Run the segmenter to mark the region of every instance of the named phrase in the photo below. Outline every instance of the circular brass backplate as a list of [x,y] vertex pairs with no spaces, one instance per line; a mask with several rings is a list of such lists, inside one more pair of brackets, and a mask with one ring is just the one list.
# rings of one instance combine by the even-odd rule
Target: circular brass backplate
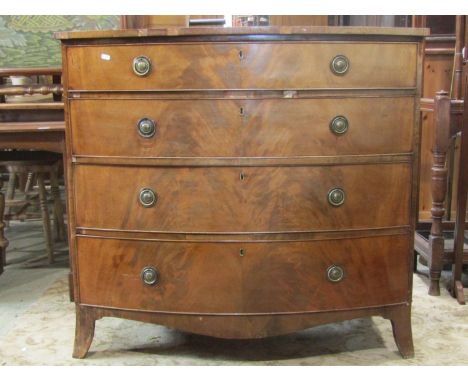
[[342,75],[346,74],[350,67],[350,63],[348,58],[346,56],[342,55],[336,55],[332,60],[330,64],[330,68],[332,72],[336,75]]
[[156,122],[148,118],[143,118],[139,120],[137,124],[138,132],[142,137],[146,138],[150,138],[154,136],[156,131]]
[[333,133],[337,135],[340,135],[345,134],[349,127],[349,124],[347,118],[343,116],[335,116],[330,123],[330,128]]
[[140,192],[139,197],[139,201],[142,206],[147,208],[151,207],[155,204],[157,200],[157,196],[156,192],[149,188],[142,188]]
[[145,285],[154,285],[158,283],[159,279],[159,275],[157,270],[153,267],[148,266],[143,268],[140,274],[141,279]]
[[135,74],[141,77],[143,77],[149,74],[151,70],[151,62],[149,58],[145,56],[139,56],[135,58],[134,58],[132,67]]
[[344,277],[344,271],[342,267],[337,265],[331,265],[327,270],[327,277],[329,281],[333,282],[337,282],[341,281]]
[[332,188],[328,193],[328,202],[333,206],[340,206],[344,203],[345,199],[345,193],[343,189],[339,188]]

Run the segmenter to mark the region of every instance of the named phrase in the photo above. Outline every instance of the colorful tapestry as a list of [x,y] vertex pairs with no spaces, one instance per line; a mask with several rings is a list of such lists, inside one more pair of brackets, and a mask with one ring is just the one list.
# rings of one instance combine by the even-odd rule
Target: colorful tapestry
[[0,16],[0,67],[44,67],[61,66],[61,60],[60,41],[54,39],[53,33],[57,31],[82,30],[95,30],[118,29],[120,24],[120,16],[76,16],[42,15],[26,16],[18,15],[20,16]]

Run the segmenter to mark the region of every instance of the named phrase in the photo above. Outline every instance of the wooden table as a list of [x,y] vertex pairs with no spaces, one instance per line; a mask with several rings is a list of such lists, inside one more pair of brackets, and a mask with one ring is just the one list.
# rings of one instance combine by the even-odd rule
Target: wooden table
[[65,150],[65,125],[64,121],[57,121],[49,122],[12,122],[0,123],[0,149],[28,149],[50,151],[64,154]]
[[[24,149],[50,151],[65,154],[65,125],[64,121],[46,121],[44,122],[6,122],[0,123],[0,149]],[[3,241],[8,244],[3,234],[3,211],[0,215],[0,242]],[[2,272],[4,259],[0,258],[1,264],[0,268],[0,275]]]
[[[0,68],[0,149],[40,150],[56,152],[64,154],[65,150],[64,106],[61,100],[62,91],[61,80],[61,67],[54,67],[50,68]],[[9,76],[51,76],[53,83],[16,85],[7,85]],[[8,244],[3,235],[3,203],[0,203],[0,242],[4,242],[3,249]],[[3,266],[3,256],[0,256],[0,262]],[[0,199],[4,198],[0,191]],[[0,265],[0,275],[3,270]],[[46,95],[53,95],[47,99]],[[15,96],[24,96],[19,98]]]

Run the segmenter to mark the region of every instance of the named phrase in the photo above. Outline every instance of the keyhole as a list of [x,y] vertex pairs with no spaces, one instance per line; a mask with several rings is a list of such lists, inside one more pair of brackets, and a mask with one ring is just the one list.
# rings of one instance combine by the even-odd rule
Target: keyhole
[[245,175],[242,171],[239,176],[239,178],[242,182],[245,178]]
[[245,251],[242,247],[239,252],[239,254],[242,258],[245,254]]
[[244,58],[244,54],[242,50],[243,49],[239,50],[239,56],[240,60],[243,60]]
[[239,113],[240,111],[240,116],[244,116],[245,115],[245,111],[243,107],[240,107]]

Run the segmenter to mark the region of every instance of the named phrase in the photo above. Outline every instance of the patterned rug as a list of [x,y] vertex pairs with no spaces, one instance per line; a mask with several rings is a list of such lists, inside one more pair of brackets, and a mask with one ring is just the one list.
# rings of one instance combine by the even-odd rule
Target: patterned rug
[[450,296],[444,286],[440,297],[427,296],[427,275],[418,274],[414,276],[413,331],[415,350],[415,359],[403,360],[397,351],[392,335],[390,322],[381,318],[358,319],[340,323],[325,325],[289,335],[259,340],[228,341],[183,333],[160,326],[112,318],[107,318],[97,321],[94,340],[87,358],[83,360],[76,360],[71,357],[74,333],[74,304],[69,302],[66,278],[60,279],[47,290],[39,300],[17,319],[13,327],[0,342],[0,364],[5,365],[251,365],[468,365],[468,305],[461,306]]

